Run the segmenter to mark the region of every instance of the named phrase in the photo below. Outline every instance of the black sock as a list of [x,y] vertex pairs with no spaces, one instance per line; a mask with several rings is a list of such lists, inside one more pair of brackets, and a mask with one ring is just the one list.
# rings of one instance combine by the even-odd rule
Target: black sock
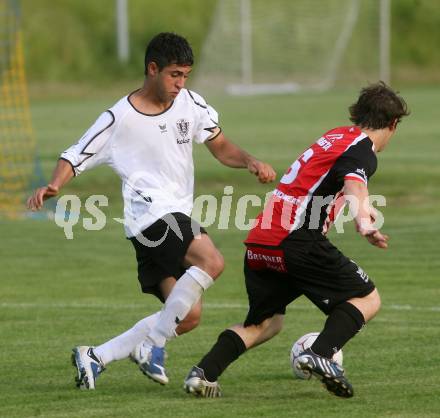
[[323,330],[315,341],[311,347],[312,351],[317,354],[327,358],[330,358],[338,351],[365,325],[365,321],[363,315],[355,306],[348,302],[344,302],[344,303],[337,305],[330,313],[327,319]]
[[240,336],[233,331],[228,329],[222,332],[219,336],[217,341],[208,353],[202,359],[197,366],[204,370],[205,376],[206,379],[211,382],[217,381],[218,378],[226,368],[242,354],[246,351],[246,346]]

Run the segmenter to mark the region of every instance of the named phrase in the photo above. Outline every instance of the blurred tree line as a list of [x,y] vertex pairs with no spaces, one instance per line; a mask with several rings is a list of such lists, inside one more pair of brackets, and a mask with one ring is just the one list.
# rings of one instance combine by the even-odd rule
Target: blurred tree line
[[[121,65],[116,57],[115,0],[21,0],[27,71],[28,78],[32,81],[106,81],[139,78],[143,70],[143,58],[146,42],[155,34],[161,31],[174,31],[187,37],[193,46],[197,60],[205,37],[211,25],[217,0],[128,0],[131,57],[128,64]],[[394,80],[428,82],[440,81],[440,0],[392,0],[392,74]]]
[[142,76],[145,48],[147,41],[160,31],[172,31],[183,35],[190,41],[197,57],[206,33],[209,29],[217,0],[128,0],[130,47],[130,61],[126,64],[120,64],[117,59],[116,42],[116,13],[115,0],[21,0],[22,21],[25,43],[25,54],[28,79],[35,81],[117,80],[123,78],[127,79]]
[[403,81],[418,82],[440,82],[440,1],[436,0],[392,0],[392,29],[391,33],[392,39],[391,49],[392,57],[392,77]]

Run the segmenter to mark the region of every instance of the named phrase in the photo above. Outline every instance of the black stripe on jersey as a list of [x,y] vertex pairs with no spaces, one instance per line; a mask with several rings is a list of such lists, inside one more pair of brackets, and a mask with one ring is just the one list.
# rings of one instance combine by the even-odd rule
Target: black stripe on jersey
[[63,160],[70,164],[72,171],[74,176],[76,176],[76,175],[73,164],[72,163],[72,162],[67,159],[63,157],[60,157],[59,160]]
[[110,110],[105,111],[109,113],[112,117],[112,121],[105,127],[100,131],[92,137],[83,149],[80,154],[86,155],[86,157],[78,164],[72,167],[76,168],[80,166],[82,164],[88,159],[94,155],[96,154],[94,153],[90,153],[86,152],[86,148],[100,135],[106,130],[113,125],[115,121],[115,117],[112,111]]
[[221,127],[217,126],[213,128],[205,128],[203,129],[211,132],[216,128],[220,129],[219,130],[214,136],[209,138],[208,141],[211,141],[218,137],[222,131]]
[[195,104],[199,106],[204,109],[207,109],[207,106],[200,103],[196,101],[192,94],[191,94],[190,90],[187,90],[188,93],[190,97],[191,97]]

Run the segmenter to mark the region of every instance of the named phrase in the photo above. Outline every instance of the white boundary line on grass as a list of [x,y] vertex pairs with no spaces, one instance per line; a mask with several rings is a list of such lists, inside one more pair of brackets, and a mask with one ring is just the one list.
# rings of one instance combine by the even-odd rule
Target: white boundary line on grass
[[[0,308],[19,309],[43,309],[47,308],[52,309],[108,309],[112,310],[131,309],[146,309],[150,308],[157,309],[157,306],[146,304],[117,304],[95,303],[78,303],[74,302],[70,303],[28,303],[0,302]],[[440,312],[440,306],[422,306],[406,305],[392,304],[382,306],[382,310],[406,311]],[[208,309],[240,309],[247,310],[249,305],[237,303],[204,303],[203,306]],[[305,310],[310,310],[314,307],[312,304],[308,305],[294,305],[289,305],[288,309]]]

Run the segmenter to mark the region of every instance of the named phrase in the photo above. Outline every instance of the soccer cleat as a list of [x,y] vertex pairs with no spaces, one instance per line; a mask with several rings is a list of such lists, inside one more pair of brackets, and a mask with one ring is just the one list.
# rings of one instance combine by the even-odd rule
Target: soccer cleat
[[147,362],[151,356],[151,350],[152,346],[153,345],[149,344],[146,340],[136,345],[129,355],[130,360],[137,364],[139,366],[143,363]]
[[194,395],[200,397],[212,398],[221,397],[221,390],[218,382],[211,382],[207,381],[204,374],[204,370],[196,366],[193,366],[189,373],[184,382],[184,387],[183,387],[186,392]]
[[105,369],[105,368],[102,362],[93,351],[94,347],[84,346],[79,346],[72,349],[72,365],[77,369],[77,376],[75,377],[76,385],[79,389],[91,390],[95,390],[95,382],[97,378]]
[[139,365],[140,370],[148,377],[154,381],[159,383],[163,385],[168,384],[169,380],[166,374],[166,371],[164,367],[164,362],[166,354],[164,347],[150,346],[151,348],[148,352],[148,345],[149,344],[145,343],[143,348],[137,352],[140,354],[136,354],[136,349],[130,354],[130,358]]
[[[163,385],[167,384],[169,380],[163,367],[164,361],[167,357],[166,351],[162,348],[154,347],[149,343],[146,340],[136,346],[132,351],[129,356],[130,360],[137,364],[142,373],[153,380]],[[153,353],[153,347],[157,350],[161,350],[162,354],[160,353],[156,354],[156,360],[154,364],[152,363]],[[158,358],[160,361],[160,357],[162,362],[158,363]]]
[[335,362],[324,357],[317,355],[309,348],[299,355],[295,362],[295,366],[305,374],[309,373],[318,378],[325,386],[327,390],[337,396],[349,398],[353,396],[353,388],[345,377],[343,368]]

